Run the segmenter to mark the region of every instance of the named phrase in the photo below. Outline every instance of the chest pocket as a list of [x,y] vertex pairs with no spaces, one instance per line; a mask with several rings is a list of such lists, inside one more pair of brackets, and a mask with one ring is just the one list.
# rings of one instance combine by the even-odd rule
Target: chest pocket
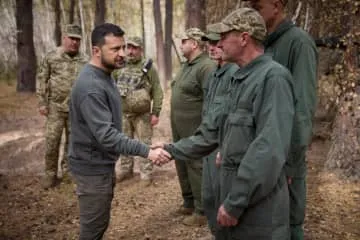
[[249,109],[239,108],[233,113],[229,114],[226,122],[225,129],[224,145],[222,153],[224,156],[224,162],[229,161],[230,164],[240,164],[242,157],[246,152],[250,144],[253,140],[255,135],[255,126],[253,117],[252,113]]
[[214,116],[215,121],[217,125],[217,126],[221,126],[221,120],[220,122],[221,117],[223,114],[225,110],[225,104],[226,98],[223,96],[218,96],[220,97],[215,97],[215,98],[211,104],[209,106],[209,113],[213,114]]

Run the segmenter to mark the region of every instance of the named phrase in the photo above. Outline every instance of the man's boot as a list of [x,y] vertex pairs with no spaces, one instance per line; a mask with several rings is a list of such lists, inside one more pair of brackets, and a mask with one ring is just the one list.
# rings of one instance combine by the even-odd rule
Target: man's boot
[[174,212],[176,216],[177,215],[189,215],[193,214],[194,210],[194,208],[189,208],[185,207],[182,205]]
[[116,177],[117,181],[121,182],[127,179],[129,179],[133,177],[134,175],[132,171],[120,171],[117,175],[116,173]]
[[55,175],[45,175],[42,180],[42,185],[43,189],[48,190],[49,188],[53,188],[57,185],[58,181],[57,180],[57,176]]
[[146,188],[152,185],[152,178],[151,173],[144,173],[140,172],[140,185],[142,188]]
[[203,226],[207,224],[207,220],[206,216],[198,214],[199,213],[193,213],[192,215],[184,218],[183,223],[184,225],[189,226],[194,226],[198,227]]
[[71,176],[69,172],[64,172],[61,179],[61,182],[65,184],[71,184],[73,181]]

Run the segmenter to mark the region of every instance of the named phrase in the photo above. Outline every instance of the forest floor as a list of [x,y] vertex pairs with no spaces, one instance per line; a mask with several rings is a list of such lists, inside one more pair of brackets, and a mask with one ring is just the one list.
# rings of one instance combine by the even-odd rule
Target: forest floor
[[[9,86],[0,82],[0,240],[21,239],[77,239],[79,229],[78,206],[73,184],[61,184],[54,189],[45,192],[41,187],[40,182],[44,166],[44,119],[37,114],[37,101],[34,94],[16,94],[14,86]],[[180,190],[175,170],[174,164],[170,163],[161,168],[156,168],[154,174],[154,184],[146,189],[140,187],[138,174],[135,178],[116,185],[114,199],[112,205],[111,222],[104,239],[155,240],[187,240],[196,239],[207,234],[206,227],[198,228],[186,227],[181,224],[181,217],[174,216],[173,211],[181,204]],[[324,164],[329,146],[329,142],[315,138],[308,153],[308,177],[307,181],[308,191],[307,213],[305,225],[306,240],[360,240],[360,188],[359,183],[342,180],[335,174],[326,170]],[[168,98],[167,102],[162,113],[160,124],[155,128],[153,141],[170,141],[169,109]]]

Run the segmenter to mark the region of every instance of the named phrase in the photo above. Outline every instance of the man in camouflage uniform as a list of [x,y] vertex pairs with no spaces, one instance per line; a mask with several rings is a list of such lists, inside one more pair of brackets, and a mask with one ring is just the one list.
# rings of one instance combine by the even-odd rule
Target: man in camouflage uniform
[[87,57],[83,54],[79,52],[81,37],[81,28],[76,25],[66,25],[63,34],[62,45],[55,50],[47,54],[44,58],[37,74],[37,95],[39,98],[39,110],[40,114],[47,117],[46,126],[45,176],[43,180],[43,187],[47,189],[55,186],[57,182],[57,178],[59,154],[59,150],[63,131],[65,130],[65,139],[63,159],[62,158],[63,175],[67,170],[67,151],[69,131],[68,120],[68,108],[69,96],[73,83],[84,64],[87,62]]
[[[158,124],[160,111],[162,106],[163,92],[160,83],[158,74],[150,59],[147,60],[143,58],[143,42],[141,38],[137,37],[130,37],[127,41],[127,66],[114,72],[113,76],[117,84],[122,100],[123,124],[123,130],[126,135],[133,138],[136,135],[139,140],[147,144],[151,144],[152,132],[152,128]],[[133,176],[134,157],[122,156],[117,167],[117,180],[122,181]],[[143,185],[147,186],[151,184],[151,175],[153,167],[153,163],[147,159],[141,157],[140,162],[140,175]]]
[[[187,60],[183,65],[172,83],[171,110],[171,123],[173,140],[177,141],[181,139],[192,135],[201,122],[202,116],[201,115],[204,97],[204,88],[210,72],[215,69],[215,63],[203,51],[204,43],[200,38],[205,35],[199,28],[191,28],[186,30],[184,34],[180,36],[181,42],[180,48],[184,56]],[[204,213],[201,190],[202,182],[202,171],[203,163],[201,158],[187,162],[179,161],[175,161],[178,176],[184,202],[182,206],[178,209],[177,213],[184,215],[192,215],[185,218],[183,224],[191,226],[197,226],[206,224],[206,219]]]

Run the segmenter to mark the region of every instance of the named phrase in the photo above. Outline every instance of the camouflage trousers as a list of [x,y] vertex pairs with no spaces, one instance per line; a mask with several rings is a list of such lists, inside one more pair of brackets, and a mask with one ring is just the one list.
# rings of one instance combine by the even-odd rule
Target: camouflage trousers
[[46,132],[45,137],[46,141],[45,160],[45,173],[47,177],[56,177],[58,170],[59,157],[61,142],[63,132],[65,131],[65,139],[63,152],[63,156],[61,160],[61,166],[63,174],[67,172],[67,154],[69,131],[69,126],[68,113],[59,111],[56,107],[50,105],[46,125]]
[[[150,121],[150,113],[140,114],[134,115],[136,114],[128,114],[124,113],[122,117],[122,121],[123,133],[128,136],[132,138],[136,136],[138,140],[150,145],[152,136],[152,127]],[[134,164],[134,157],[126,156],[121,156],[120,161],[118,161],[116,168],[116,172],[133,172]],[[153,170],[153,165],[151,161],[144,158],[139,158],[140,168],[140,177],[143,179],[147,179],[151,178],[152,168]]]

